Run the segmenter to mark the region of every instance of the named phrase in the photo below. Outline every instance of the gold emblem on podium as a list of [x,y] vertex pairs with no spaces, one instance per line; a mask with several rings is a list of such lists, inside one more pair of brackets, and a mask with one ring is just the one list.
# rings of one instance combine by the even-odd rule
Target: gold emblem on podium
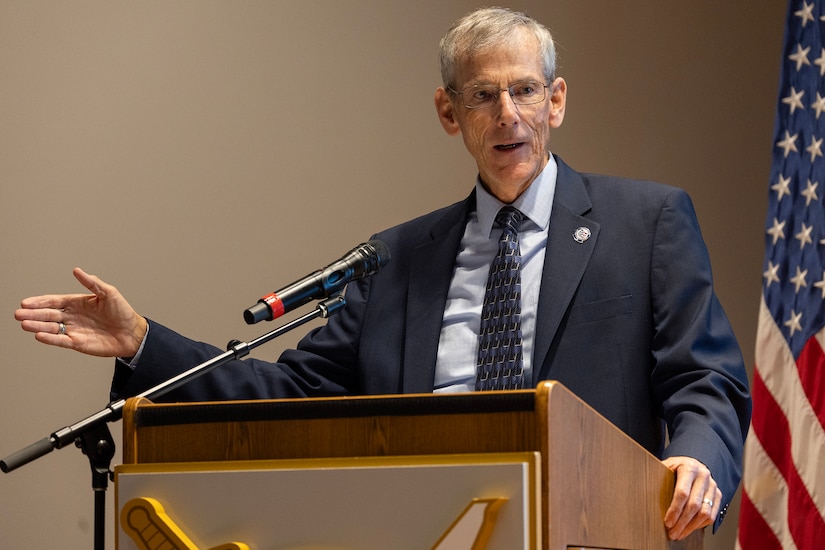
[[[167,514],[159,501],[149,497],[140,497],[128,501],[121,511],[120,520],[124,530],[132,539],[140,550],[200,550],[192,541]],[[476,499],[472,501],[430,550],[485,550],[495,527],[499,509],[509,499],[503,498],[494,498]],[[211,550],[251,550],[247,544],[240,542],[229,542],[210,549]]]
[[[120,518],[123,528],[141,550],[200,550],[166,513],[161,503],[153,498],[142,497],[133,499],[126,503],[121,512]],[[250,550],[248,545],[238,542],[231,542],[209,549],[213,550]]]

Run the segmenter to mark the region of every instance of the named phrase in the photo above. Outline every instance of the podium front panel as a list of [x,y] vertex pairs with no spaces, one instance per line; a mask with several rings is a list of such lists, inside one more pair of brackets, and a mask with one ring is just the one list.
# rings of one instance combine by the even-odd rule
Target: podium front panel
[[[180,463],[119,466],[116,470],[117,538],[119,550],[168,547],[191,548],[277,548],[283,550],[313,548],[344,550],[415,550],[473,549],[473,540],[486,533],[488,550],[536,550],[540,548],[540,456],[536,453],[495,453],[479,455],[426,456],[368,458]],[[475,506],[488,508],[475,517],[464,513]],[[240,546],[223,546],[234,541]]]

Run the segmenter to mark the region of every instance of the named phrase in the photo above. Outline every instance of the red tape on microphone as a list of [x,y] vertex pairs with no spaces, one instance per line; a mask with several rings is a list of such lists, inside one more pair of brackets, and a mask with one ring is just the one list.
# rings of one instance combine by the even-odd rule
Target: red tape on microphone
[[283,303],[279,297],[275,293],[271,293],[264,297],[260,300],[264,302],[270,307],[272,313],[271,318],[274,319],[278,318],[285,313],[285,308]]

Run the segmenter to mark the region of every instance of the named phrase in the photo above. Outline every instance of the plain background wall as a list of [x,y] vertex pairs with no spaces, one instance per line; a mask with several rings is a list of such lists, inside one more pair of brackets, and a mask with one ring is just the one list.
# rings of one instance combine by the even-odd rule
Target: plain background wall
[[[431,96],[438,85],[437,42],[453,20],[481,3],[470,1],[145,1],[141,2],[0,0],[0,331],[3,349],[0,377],[0,455],[5,456],[105,407],[113,362],[40,345],[13,320],[13,311],[25,295],[83,291],[70,274],[76,264],[115,284],[141,312],[194,337],[223,346],[230,338],[251,339],[272,326],[246,327],[240,313],[262,295],[326,264],[379,230],[466,197],[476,171],[459,138],[447,137],[436,119]],[[693,197],[712,258],[717,288],[751,366],[761,279],[765,210],[785,2],[699,2],[534,0],[510,3],[549,25],[559,43],[560,71],[570,85],[566,123],[552,136],[551,148],[575,168],[663,181],[686,188]],[[0,545],[6,548],[91,548],[93,515],[91,479],[86,458],[70,446],[0,478]],[[718,535],[707,538],[707,548],[733,548],[738,512],[734,510]],[[256,351],[257,356],[273,359],[296,340],[291,335]],[[107,509],[107,533],[112,538],[113,506]],[[119,442],[120,422],[110,426]]]

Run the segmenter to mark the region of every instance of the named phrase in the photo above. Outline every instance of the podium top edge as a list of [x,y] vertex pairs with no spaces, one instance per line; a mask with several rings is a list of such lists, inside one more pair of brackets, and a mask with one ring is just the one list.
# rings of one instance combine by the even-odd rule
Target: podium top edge
[[536,401],[539,390],[527,390],[442,394],[422,394],[269,400],[233,401],[157,404],[143,399],[136,403],[134,421],[136,426],[163,426],[167,425],[222,422],[237,422],[385,416],[412,416],[520,412],[532,412],[536,410]]

